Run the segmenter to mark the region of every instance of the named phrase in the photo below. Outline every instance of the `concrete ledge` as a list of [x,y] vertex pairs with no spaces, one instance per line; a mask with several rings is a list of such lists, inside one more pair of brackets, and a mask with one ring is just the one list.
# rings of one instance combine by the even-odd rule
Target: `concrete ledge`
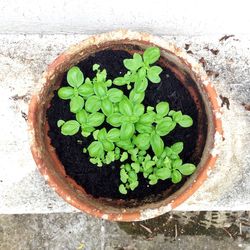
[[[1,98],[0,115],[0,160],[1,164],[0,179],[0,213],[38,213],[61,212],[76,212],[74,208],[67,204],[50,189],[38,172],[29,150],[26,119],[29,99],[37,86],[38,80],[48,64],[61,52],[71,44],[86,38],[86,35],[0,35],[0,94]],[[201,188],[188,200],[176,209],[181,211],[220,210],[250,210],[250,111],[241,103],[250,104],[250,35],[232,37],[224,41],[219,42],[220,36],[181,37],[165,36],[164,38],[175,43],[181,47],[189,47],[189,51],[198,60],[203,57],[206,62],[206,69],[210,71],[211,77],[219,95],[227,97],[230,103],[229,110],[225,104],[222,108],[222,115],[225,140],[219,146],[221,153],[215,169]],[[218,53],[213,51],[209,49],[219,49]]]

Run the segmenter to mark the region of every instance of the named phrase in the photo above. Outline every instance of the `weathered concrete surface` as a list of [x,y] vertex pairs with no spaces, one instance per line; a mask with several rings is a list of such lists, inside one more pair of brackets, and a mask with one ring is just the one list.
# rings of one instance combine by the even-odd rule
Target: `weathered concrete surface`
[[70,213],[34,215],[0,215],[0,250],[51,250],[75,250],[73,249],[84,250],[154,250],[158,249],[163,250],[194,250],[212,250],[216,249],[221,250],[231,250],[250,249],[250,228],[249,213],[243,212],[234,213],[202,212],[196,212],[182,213],[170,213],[148,221],[132,223],[113,223],[90,217],[81,213]]
[[[34,35],[19,36],[11,35],[0,35],[0,94],[1,98],[0,113],[0,163],[1,167],[0,176],[0,213],[36,213],[59,212],[71,212],[76,210],[67,204],[50,189],[38,172],[31,156],[28,143],[26,118],[28,106],[28,102],[33,91],[38,86],[37,82],[46,67],[56,56],[70,45],[84,39],[86,35],[48,35],[44,36]],[[238,36],[229,38],[225,41],[219,42],[220,36],[182,37],[164,36],[168,40],[176,43],[181,47],[188,47],[190,43],[189,50],[198,61],[203,56],[207,64],[206,69],[218,72],[219,76],[215,78],[213,71],[211,77],[219,94],[229,99],[230,105],[228,110],[225,104],[222,109],[222,114],[225,141],[220,144],[221,153],[215,169],[201,188],[188,200],[177,209],[182,211],[191,210],[250,210],[250,117],[250,113],[243,104],[250,104],[250,36]],[[218,54],[214,55],[209,49],[219,49]]]

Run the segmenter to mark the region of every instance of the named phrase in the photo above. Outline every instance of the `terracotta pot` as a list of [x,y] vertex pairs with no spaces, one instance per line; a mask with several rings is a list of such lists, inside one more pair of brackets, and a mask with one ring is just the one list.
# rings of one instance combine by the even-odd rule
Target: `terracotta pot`
[[[105,219],[117,221],[134,221],[143,220],[155,217],[174,209],[188,198],[200,187],[207,177],[214,166],[217,156],[217,142],[222,139],[222,126],[216,92],[201,66],[183,50],[176,47],[172,44],[158,37],[143,33],[122,30],[92,36],[76,45],[73,46],[59,56],[48,68],[40,82],[40,89],[33,97],[30,104],[28,117],[31,148],[33,156],[39,170],[51,187],[63,198],[69,203],[80,210],[92,215]],[[157,199],[152,202],[135,202],[132,204],[121,200],[117,201],[103,198],[99,199],[94,198],[90,195],[86,194],[82,187],[78,186],[75,181],[66,175],[63,167],[50,143],[47,133],[46,111],[53,95],[53,91],[57,88],[63,75],[68,69],[93,53],[109,48],[115,49],[136,50],[142,50],[151,45],[158,46],[161,50],[161,61],[174,72],[177,78],[185,85],[195,101],[199,110],[198,117],[198,128],[200,132],[200,136],[197,142],[197,151],[203,149],[201,160],[196,171],[185,183],[181,188],[169,196],[168,192],[164,193],[161,198]]]

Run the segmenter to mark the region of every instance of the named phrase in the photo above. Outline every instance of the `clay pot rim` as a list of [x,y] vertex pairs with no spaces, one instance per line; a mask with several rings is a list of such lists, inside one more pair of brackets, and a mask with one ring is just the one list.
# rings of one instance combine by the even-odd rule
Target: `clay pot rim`
[[[33,95],[29,107],[28,119],[31,151],[34,159],[40,172],[51,187],[66,201],[75,207],[91,215],[105,219],[117,221],[134,221],[143,220],[155,217],[167,212],[175,208],[191,196],[202,184],[207,178],[215,165],[218,153],[218,141],[222,140],[223,131],[222,128],[220,109],[217,99],[217,95],[212,83],[209,80],[206,73],[200,64],[198,63],[183,50],[168,42],[158,37],[146,33],[142,33],[128,30],[120,30],[91,36],[85,40],[71,47],[56,58],[52,64],[51,63],[43,76],[38,87],[39,89],[37,93]],[[38,150],[39,144],[37,140],[35,128],[36,126],[36,114],[40,99],[39,95],[43,89],[42,87],[48,82],[54,71],[60,66],[60,62],[67,60],[69,56],[80,48],[92,45],[98,46],[100,44],[109,41],[118,41],[120,40],[136,40],[146,42],[163,48],[171,52],[187,64],[193,73],[198,77],[201,84],[208,97],[213,115],[212,123],[214,128],[213,135],[213,146],[202,169],[193,180],[191,184],[169,202],[165,203],[163,202],[159,207],[149,208],[145,207],[136,209],[126,209],[118,213],[111,211],[102,210],[91,204],[81,202],[69,189],[65,189],[65,186],[60,184],[52,170],[48,169],[42,158],[40,149]]]

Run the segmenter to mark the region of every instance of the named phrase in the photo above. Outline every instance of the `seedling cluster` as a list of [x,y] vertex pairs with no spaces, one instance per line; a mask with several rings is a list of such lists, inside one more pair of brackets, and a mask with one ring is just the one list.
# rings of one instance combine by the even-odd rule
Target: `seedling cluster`
[[[115,161],[121,161],[119,192],[125,195],[129,190],[133,191],[139,184],[138,178],[138,174],[142,173],[143,177],[148,179],[150,185],[154,185],[160,180],[170,179],[174,183],[179,183],[182,179],[182,175],[191,175],[195,170],[195,165],[188,163],[183,163],[179,156],[182,151],[184,146],[182,142],[178,142],[169,147],[165,146],[162,137],[167,135],[178,125],[184,128],[192,126],[193,122],[191,117],[183,114],[179,111],[170,110],[168,102],[160,102],[154,107],[149,106],[145,107],[142,103],[144,99],[146,90],[149,82],[156,84],[160,82],[161,67],[152,65],[160,58],[160,50],[156,47],[150,47],[144,51],[143,55],[135,53],[132,59],[126,59],[122,62],[128,71],[124,76],[115,78],[113,81],[107,78],[107,73],[105,69],[100,70],[100,65],[94,63],[93,68],[97,75],[92,79],[86,78],[78,67],[72,67],[67,74],[67,81],[70,86],[62,87],[58,90],[58,96],[64,100],[69,100],[69,107],[71,112],[75,114],[75,120],[65,121],[59,119],[57,124],[61,129],[61,133],[66,136],[71,136],[81,131],[82,137],[87,137],[92,136],[93,140],[89,146],[83,149],[83,153],[88,154],[90,162],[100,167]],[[122,90],[114,87],[114,85],[121,86],[126,85],[127,89],[130,90],[129,96],[125,96]],[[114,127],[109,130],[100,126],[105,122]]]

